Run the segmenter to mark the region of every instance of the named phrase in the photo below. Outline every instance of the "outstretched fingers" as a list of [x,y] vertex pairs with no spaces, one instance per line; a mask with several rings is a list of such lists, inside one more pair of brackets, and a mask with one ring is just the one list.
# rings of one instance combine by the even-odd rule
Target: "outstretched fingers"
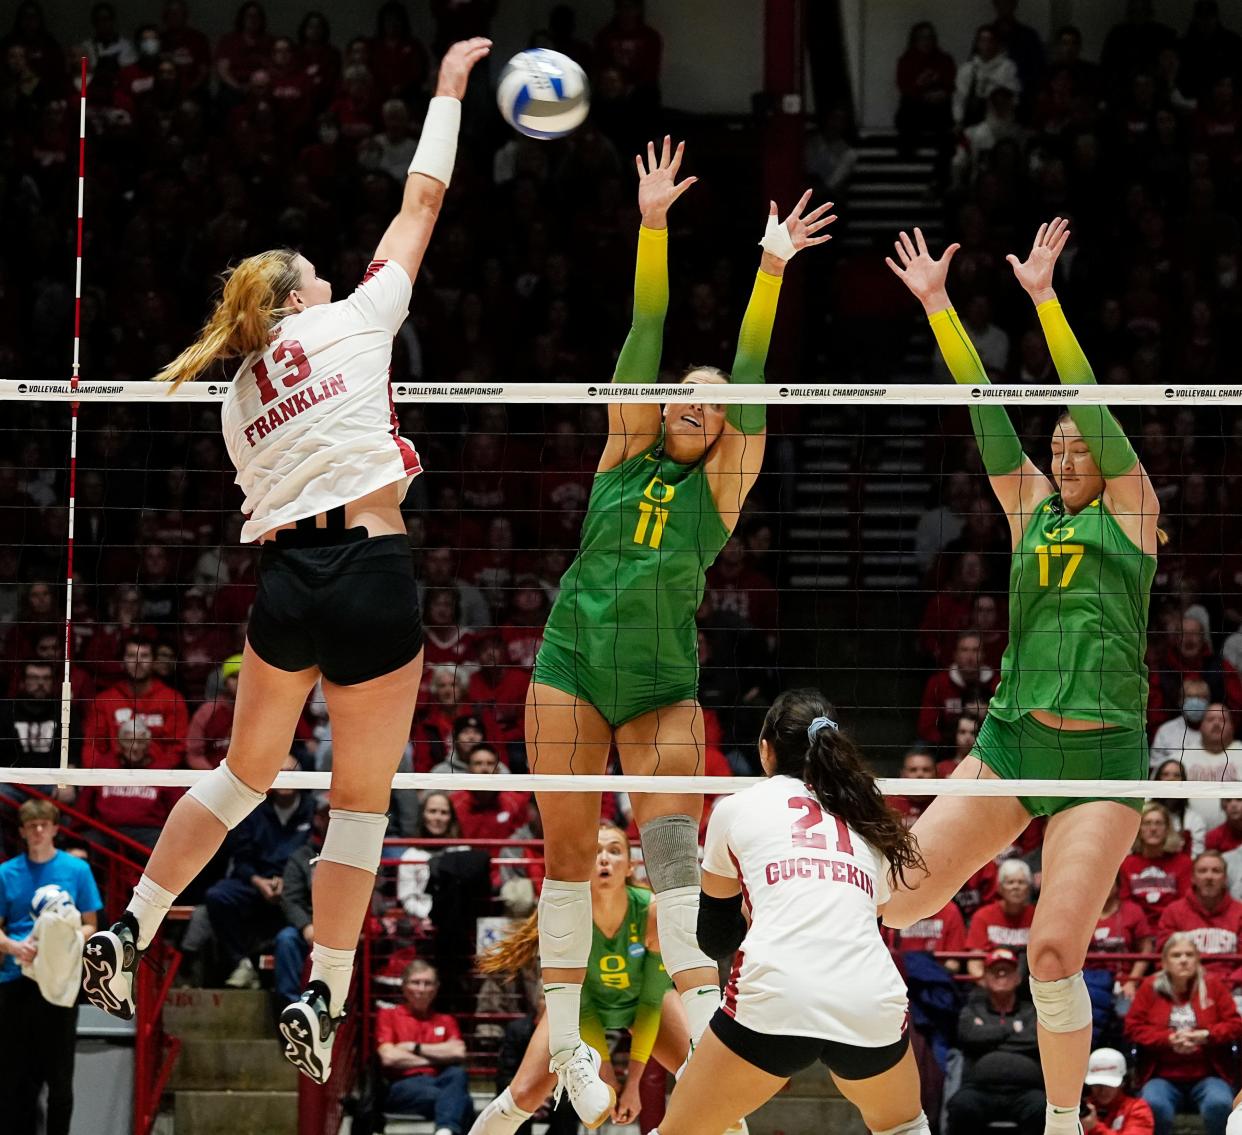
[[663,139],[660,163],[660,168],[669,168],[671,160],[671,137],[666,134]]
[[811,223],[816,221],[828,210],[834,206],[834,202],[829,201],[819,206],[805,217],[806,223]]
[[894,242],[894,246],[898,260],[903,267],[908,267],[913,258],[906,248],[902,241],[899,239]]
[[[684,152],[685,143],[684,140],[677,144],[672,157],[669,167],[671,175],[675,178],[680,168]],[[665,142],[665,153],[667,154],[670,139],[666,135]]]

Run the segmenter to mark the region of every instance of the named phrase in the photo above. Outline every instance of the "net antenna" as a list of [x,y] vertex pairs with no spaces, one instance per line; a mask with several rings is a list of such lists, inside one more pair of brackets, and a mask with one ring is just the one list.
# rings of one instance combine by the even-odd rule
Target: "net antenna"
[[[65,615],[64,660],[61,700],[60,769],[67,769],[69,764],[70,726],[72,703],[71,677],[74,539],[79,401],[75,398],[70,404],[70,435]],[[73,357],[70,387],[75,394],[79,383],[83,246],[84,190],[86,137],[87,77],[87,57],[81,57],[79,132],[79,165],[77,206]]]

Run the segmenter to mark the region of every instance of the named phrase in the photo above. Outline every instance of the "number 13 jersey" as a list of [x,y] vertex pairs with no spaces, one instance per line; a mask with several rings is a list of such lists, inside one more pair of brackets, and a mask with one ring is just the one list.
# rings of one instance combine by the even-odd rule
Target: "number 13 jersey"
[[404,269],[394,261],[374,261],[359,287],[345,300],[315,306],[285,317],[273,332],[268,349],[246,359],[236,373],[221,409],[225,445],[237,471],[236,482],[245,494],[242,541],[252,541],[276,527],[348,503],[389,484],[399,483],[402,499],[411,479],[423,471],[416,449],[400,435],[390,387],[392,341],[409,311],[412,284]]
[[814,1037],[872,1049],[898,1042],[904,1029],[908,1005],[906,989],[877,925],[877,907],[889,900],[888,861],[841,820],[826,812],[802,782],[788,776],[776,776],[718,803],[711,816],[706,837],[703,870],[739,881],[751,915],[750,927],[737,953],[722,1008],[740,1024],[760,1033]]

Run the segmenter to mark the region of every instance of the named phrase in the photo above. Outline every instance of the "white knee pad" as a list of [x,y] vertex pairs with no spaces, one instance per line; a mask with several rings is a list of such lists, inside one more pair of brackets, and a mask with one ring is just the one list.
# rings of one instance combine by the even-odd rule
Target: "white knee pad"
[[265,793],[257,791],[238,778],[229,768],[226,760],[198,780],[192,785],[187,794],[213,814],[229,831],[235,828],[265,799]]
[[374,874],[380,862],[388,821],[386,814],[361,812],[330,808],[328,825],[319,859],[349,866]]
[[539,955],[542,968],[576,969],[585,967],[589,959],[592,941],[592,907],[589,882],[562,881],[545,878],[538,903]]
[[687,970],[698,968],[717,969],[717,964],[698,947],[697,933],[700,887],[696,884],[660,892],[657,896],[658,930],[660,949],[665,968],[670,977]]
[[1046,982],[1030,977],[1032,997],[1036,1010],[1038,1023],[1051,1033],[1068,1033],[1077,1031],[1092,1025],[1093,1021],[1090,997],[1082,971],[1065,978]]
[[924,1112],[920,1111],[917,1117],[893,1128],[874,1132],[873,1135],[930,1135],[930,1129],[929,1122]]

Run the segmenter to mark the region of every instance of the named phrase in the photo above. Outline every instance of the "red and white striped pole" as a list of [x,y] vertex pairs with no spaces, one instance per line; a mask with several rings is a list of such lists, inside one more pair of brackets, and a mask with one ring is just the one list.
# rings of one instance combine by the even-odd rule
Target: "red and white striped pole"
[[[64,665],[61,696],[60,768],[67,768],[69,763],[70,725],[72,702],[71,668],[72,650],[73,575],[77,448],[79,403],[76,399],[70,403],[71,420],[68,497],[67,558],[66,575]],[[85,158],[86,132],[87,60],[84,55],[81,60],[79,135],[79,167],[77,209],[74,332],[71,390],[77,391],[80,369],[80,352]]]

